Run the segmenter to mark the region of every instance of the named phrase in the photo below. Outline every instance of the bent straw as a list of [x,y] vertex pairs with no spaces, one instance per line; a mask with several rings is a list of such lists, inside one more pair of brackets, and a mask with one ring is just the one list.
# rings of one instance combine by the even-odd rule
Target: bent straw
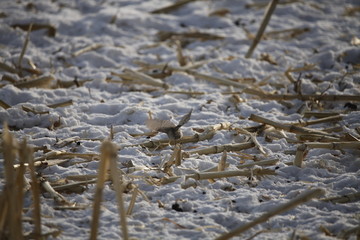
[[325,190],[319,189],[312,189],[310,190],[304,191],[302,194],[284,204],[282,204],[278,206],[264,214],[252,221],[237,228],[232,231],[218,237],[216,240],[226,240],[238,235],[260,223],[267,221],[270,218],[276,215],[289,210],[295,207],[323,194]]

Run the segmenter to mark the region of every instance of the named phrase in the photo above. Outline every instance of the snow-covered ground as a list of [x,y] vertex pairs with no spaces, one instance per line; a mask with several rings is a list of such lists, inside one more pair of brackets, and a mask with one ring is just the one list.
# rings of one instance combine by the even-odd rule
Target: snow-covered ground
[[[150,132],[145,123],[148,118],[169,119],[176,123],[193,108],[190,121],[181,128],[185,137],[200,134],[209,126],[226,122],[231,124],[230,128],[217,131],[213,137],[207,140],[182,144],[182,151],[188,152],[211,146],[252,141],[238,129],[261,125],[248,118],[253,114],[284,124],[317,119],[304,117],[304,111],[342,113],[342,120],[307,126],[319,130],[338,126],[339,131],[329,132],[336,139],[346,141],[359,139],[360,121],[359,103],[355,101],[267,100],[245,91],[244,87],[263,90],[271,94],[346,95],[360,96],[360,21],[359,2],[355,0],[280,1],[267,27],[265,38],[260,42],[251,58],[244,58],[263,18],[265,8],[257,1],[194,1],[166,14],[152,14],[151,11],[170,5],[174,1],[166,0],[132,1],[99,0],[77,1],[66,0],[44,1],[24,1],[2,0],[0,4],[0,62],[17,69],[30,23],[34,23],[33,27],[46,26],[30,33],[27,47],[21,62],[22,74],[14,73],[1,67],[0,99],[11,107],[0,107],[0,125],[6,120],[13,133],[19,140],[25,137],[32,146],[36,147],[35,158],[43,157],[47,151],[60,151],[82,154],[99,154],[102,141],[113,132],[113,142],[122,148],[118,151],[118,166],[126,171],[129,166],[144,168],[124,177],[140,189],[133,211],[126,219],[130,237],[136,239],[213,239],[252,220],[312,188],[321,188],[325,192],[322,198],[357,193],[360,189],[360,155],[357,149],[332,150],[315,148],[308,151],[302,168],[286,164],[294,161],[296,149],[301,142],[294,133],[268,129],[258,132],[257,137],[266,154],[255,147],[245,150],[227,153],[228,170],[236,170],[238,166],[260,160],[279,159],[276,164],[268,166],[255,166],[252,171],[263,168],[275,170],[276,175],[267,175],[260,177],[232,177],[209,180],[180,179],[170,184],[154,184],[168,174],[160,170],[173,152],[174,145],[155,149],[143,147],[138,144],[151,140],[145,134]],[[360,201],[334,204],[315,199],[286,212],[275,216],[243,233],[238,239],[247,239],[257,234],[253,239],[332,239],[350,229],[360,225]],[[89,207],[77,210],[56,210],[54,201],[45,194],[41,198],[43,233],[61,229],[58,239],[85,239],[89,237],[95,184],[89,184],[83,193],[61,193],[71,202]],[[99,239],[119,239],[121,235],[116,197],[112,185],[108,182],[105,186],[100,218]],[[63,164],[47,167],[37,170],[52,183],[75,175],[96,175],[99,163],[98,158],[88,160],[76,157]],[[203,171],[218,165],[223,153],[201,155],[195,154],[185,155],[181,165],[171,167],[173,174],[180,176]],[[160,86],[136,83],[118,76],[126,69],[160,76]],[[23,88],[15,83],[42,76],[50,78],[46,88]],[[199,73],[223,79],[230,79],[245,86],[227,86],[203,79],[192,73]],[[192,72],[170,70],[180,67],[176,49],[181,49],[185,60]],[[31,194],[27,193],[25,201],[28,210],[23,215],[32,217]],[[180,33],[200,33],[220,37],[211,40],[208,36],[186,37]],[[165,133],[150,137],[154,141],[168,138]],[[124,195],[126,208],[132,196],[131,191]],[[25,221],[25,233],[32,231],[33,225]],[[49,105],[71,101],[68,105],[53,108]],[[302,70],[289,72],[290,77],[285,74],[289,68]],[[168,38],[165,32],[179,33]],[[1,179],[4,174],[1,160]]]

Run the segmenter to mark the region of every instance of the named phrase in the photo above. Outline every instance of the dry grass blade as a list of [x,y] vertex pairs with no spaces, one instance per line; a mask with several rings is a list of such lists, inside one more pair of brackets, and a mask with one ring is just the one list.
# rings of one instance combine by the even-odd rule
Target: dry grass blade
[[226,166],[227,155],[227,151],[225,150],[223,153],[221,158],[218,164],[218,169],[216,169],[220,172],[225,170]]
[[50,194],[51,198],[53,198],[56,203],[57,204],[62,205],[66,205],[71,206],[75,204],[71,204],[66,198],[56,191],[54,189],[50,184],[48,181],[43,178],[40,178],[40,181],[41,185],[45,191],[46,191]]
[[40,88],[48,88],[51,82],[52,81],[56,79],[54,77],[50,75],[51,76],[44,76],[26,81],[19,82],[13,85],[19,88],[31,88],[35,87]]
[[218,40],[223,40],[224,38],[225,37],[213,34],[201,32],[189,32],[179,33],[173,32],[159,31],[157,35],[158,40],[160,41],[164,41],[175,38],[182,42],[186,40],[190,41],[191,40],[207,41]]
[[121,171],[118,169],[117,164],[117,149],[115,145],[108,141],[104,141],[102,145],[102,151],[106,152],[106,154],[110,163],[110,172],[116,193],[117,202],[120,220],[120,223],[123,235],[122,237],[126,240],[129,239],[128,232],[125,207],[124,205],[123,194],[125,187],[124,183],[123,183]]
[[34,114],[34,115],[38,114],[42,115],[40,114],[48,114],[51,112],[47,111],[37,111],[29,107],[27,107],[23,105],[22,106],[22,110],[26,112],[30,112]]
[[253,41],[251,46],[245,56],[246,58],[250,58],[251,57],[253,52],[257,45],[259,43],[262,36],[268,23],[270,20],[271,16],[274,11],[279,0],[271,0],[265,13],[263,20],[255,38]]
[[303,144],[299,146],[298,145],[295,157],[293,164],[294,165],[301,168],[303,164],[303,161],[306,149],[306,145]]
[[304,191],[304,192],[295,198],[270,210],[264,214],[259,217],[255,218],[253,221],[243,225],[235,229],[230,232],[220,236],[221,237],[215,238],[218,240],[224,240],[229,239],[240,234],[249,229],[261,223],[266,221],[270,218],[276,215],[284,212],[294,208],[299,205],[311,200],[313,198],[315,198],[323,194],[325,192],[321,189],[312,189],[310,190]]
[[135,203],[137,196],[139,192],[138,188],[135,188],[133,192],[131,200],[129,204],[128,209],[126,213],[126,215],[130,216],[132,213]]
[[258,141],[256,137],[256,133],[252,133],[246,130],[247,129],[240,128],[236,128],[236,130],[240,133],[246,134],[246,135],[250,136],[251,139],[260,152],[265,156],[267,156],[267,154],[262,146]]
[[52,151],[47,153],[42,156],[35,159],[35,162],[47,160],[56,159],[64,159],[81,158],[89,160],[98,159],[99,159],[99,155],[97,154],[89,154],[73,153],[57,151]]
[[19,74],[19,71],[15,68],[6,64],[2,62],[0,62],[0,69],[10,73]]
[[19,28],[25,31],[27,31],[29,29],[29,25],[32,25],[31,31],[35,31],[43,29],[47,29],[47,35],[50,37],[55,37],[56,33],[56,28],[53,26],[49,24],[29,23],[31,24],[13,24],[12,27],[15,28]]
[[333,135],[327,133],[319,130],[308,128],[296,126],[294,125],[284,124],[270,120],[260,116],[253,114],[250,115],[249,120],[250,120],[261,123],[270,125],[276,128],[278,128],[284,130],[288,132],[304,134],[315,134],[332,137]]
[[344,117],[340,115],[337,115],[333,116],[325,117],[323,118],[310,121],[301,121],[298,123],[294,123],[293,125],[301,126],[305,126],[319,124],[323,123],[334,122],[341,121],[343,118]]
[[180,166],[182,161],[182,153],[181,146],[180,144],[176,144],[174,150],[173,154],[174,158],[174,162],[176,166]]
[[48,107],[53,108],[64,107],[69,106],[73,104],[73,100],[68,100],[66,101],[54,104],[47,105]]
[[66,191],[77,192],[81,192],[85,189],[79,188],[80,187],[84,185],[96,183],[97,180],[95,179],[91,179],[93,180],[88,180],[71,183],[66,184],[57,186],[55,186],[52,188],[56,191]]
[[151,11],[150,13],[154,14],[167,13],[171,12],[176,10],[184,5],[194,1],[197,1],[195,0],[180,0],[168,6],[160,8],[156,10]]
[[179,40],[177,40],[175,41],[176,49],[177,59],[180,66],[185,66],[187,65],[187,61],[183,54],[182,48],[181,44]]
[[[304,101],[316,101],[314,100],[321,101],[360,101],[360,96],[356,95],[304,95],[296,94],[298,95],[290,94],[273,94],[251,88],[247,88],[242,91],[245,93],[258,96],[262,98],[262,99],[273,100],[294,100],[296,99]],[[332,115],[339,114],[337,113],[333,113]]]
[[110,154],[108,150],[107,152],[103,144],[101,147],[101,159],[99,165],[97,181],[96,186],[95,195],[93,205],[93,209],[91,225],[90,239],[92,240],[96,240],[97,239],[97,235],[99,223],[100,212],[100,208],[102,197],[102,193],[104,186],[105,181],[107,178],[107,174],[106,174],[109,167],[110,158],[109,154]]
[[300,167],[302,167],[302,163],[304,159],[305,153],[307,149],[315,148],[319,148],[335,150],[352,149],[360,149],[360,142],[356,141],[351,141],[349,142],[331,142],[327,143],[313,142],[309,142],[299,145],[297,149],[296,154],[294,161],[294,165]]
[[315,112],[307,111],[303,113],[303,117],[306,118],[316,117],[317,118],[324,118],[333,116],[337,116],[341,113],[333,112]]
[[278,161],[279,163],[279,159],[269,159],[271,160],[266,160],[258,161],[251,163],[244,164],[238,165],[237,164],[237,168],[250,168],[257,165],[258,166],[262,166],[275,165]]
[[12,107],[5,102],[1,100],[0,101],[0,107],[4,108],[5,109],[11,108]]
[[334,203],[334,204],[339,203],[345,203],[359,201],[360,199],[360,192],[355,192],[357,193],[348,194],[340,196],[331,197],[327,198],[325,198],[319,199],[322,201]]
[[193,70],[186,70],[185,72],[197,78],[213,82],[219,84],[223,85],[236,87],[241,88],[243,89],[248,87],[248,85],[242,84],[235,81],[230,80],[223,78],[215,77],[213,76],[200,73],[197,72]]
[[302,34],[310,31],[310,29],[306,27],[304,28],[296,28],[288,29],[284,30],[267,32],[265,35],[266,38],[288,40],[292,39]]
[[40,191],[40,183],[36,173],[35,170],[33,155],[31,153],[31,159],[28,160],[29,167],[30,171],[31,181],[31,186],[32,194],[34,205],[34,211],[33,215],[34,221],[34,230],[33,234],[34,234],[36,239],[38,237],[42,235],[41,222],[41,213],[40,196],[41,192]]
[[[15,170],[16,176],[15,175],[16,179],[15,178],[16,184],[16,188],[12,190],[15,191],[16,197],[17,198],[13,199],[13,203],[16,202],[17,209],[16,216],[17,219],[22,219],[22,212],[24,197],[24,185],[25,187],[24,178],[24,174],[26,169],[25,164],[31,160],[32,160],[32,156],[33,152],[31,148],[27,146],[27,143],[25,138],[20,145],[19,148],[19,168]],[[20,224],[19,229],[19,230],[22,234],[22,224]]]
[[190,151],[188,151],[185,153],[189,155],[194,154],[211,154],[220,153],[226,151],[230,152],[233,151],[238,151],[251,148],[255,146],[256,145],[252,142],[247,142],[245,143],[229,144],[213,146],[201,149],[194,150]]
[[76,57],[87,52],[96,50],[104,46],[102,45],[104,44],[95,44],[88,46],[81,49],[77,51],[72,54],[73,57]]
[[18,60],[18,67],[21,73],[22,69],[22,62],[26,49],[27,48],[30,36],[30,33],[32,29],[33,24],[31,23],[28,28],[27,33],[23,47]]
[[208,14],[210,15],[208,16],[212,16],[223,17],[230,13],[230,10],[226,8],[222,8],[218,9]]
[[1,233],[9,234],[8,237],[10,239],[23,239],[22,230],[21,213],[23,205],[19,206],[18,195],[18,190],[23,191],[23,189],[18,189],[16,181],[16,176],[15,171],[13,167],[18,151],[19,146],[16,140],[9,131],[7,124],[5,122],[2,136],[3,138],[2,147],[7,150],[3,152],[4,157],[5,179],[5,184],[3,192],[4,200],[2,208],[2,213],[0,221],[1,225]]
[[113,73],[111,74],[119,77],[125,80],[130,80],[137,84],[145,84],[157,87],[161,87],[167,89],[169,88],[169,86],[161,80],[150,77],[150,76],[140,72],[129,69],[125,69],[122,74]]
[[[262,2],[258,2],[250,3],[245,5],[246,8],[254,8],[258,9],[265,8],[268,4],[269,3],[265,2],[260,1]],[[282,1],[277,4],[282,5],[290,4],[298,2],[302,2],[302,0],[284,0]]]
[[180,139],[177,139],[175,143],[175,141],[170,141],[167,139],[156,141],[150,141],[139,144],[133,145],[129,145],[132,146],[136,146],[140,145],[144,147],[153,148],[158,148],[158,147],[171,144],[174,145],[177,143],[184,143],[197,142],[207,140],[212,138],[216,133],[216,131],[229,129],[231,124],[228,122],[224,122],[222,123],[207,127],[205,131],[204,132],[200,134],[196,134],[192,136],[185,136]]
[[168,184],[173,182],[180,178],[185,177],[185,179],[194,178],[192,179],[199,180],[203,180],[221,178],[233,177],[238,176],[242,176],[249,177],[255,175],[260,175],[258,176],[265,175],[274,175],[276,174],[274,170],[266,169],[257,169],[253,171],[249,170],[239,170],[225,171],[217,172],[219,171],[213,172],[204,172],[186,175],[184,176],[176,176],[168,178],[163,178],[162,180],[162,184]]
[[311,142],[303,143],[309,148],[320,148],[336,150],[349,149],[360,149],[360,142],[355,141],[352,141],[348,142],[335,142],[325,143]]
[[199,95],[203,95],[207,93],[203,92],[195,92],[191,90],[185,91],[171,91],[167,90],[169,91],[165,91],[165,93],[170,94],[183,94],[192,96]]

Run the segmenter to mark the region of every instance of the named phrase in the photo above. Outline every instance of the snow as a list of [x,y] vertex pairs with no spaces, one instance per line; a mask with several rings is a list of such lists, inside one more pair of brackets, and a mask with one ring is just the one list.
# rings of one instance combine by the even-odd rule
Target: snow
[[[0,69],[0,99],[12,107],[0,109],[0,125],[7,121],[13,135],[19,140],[26,138],[32,147],[44,147],[56,151],[99,154],[102,140],[109,136],[112,128],[114,135],[113,142],[122,148],[118,150],[118,165],[126,172],[128,164],[144,168],[129,174],[128,178],[144,195],[138,195],[132,214],[127,217],[130,237],[134,239],[213,239],[294,198],[307,189],[320,188],[325,190],[324,198],[360,192],[360,149],[333,150],[312,148],[306,155],[303,168],[286,165],[296,157],[291,151],[298,146],[287,139],[296,139],[295,134],[285,132],[287,138],[269,140],[262,132],[256,137],[267,153],[266,157],[256,148],[227,153],[228,170],[236,170],[241,163],[252,163],[254,159],[280,159],[276,166],[255,166],[252,170],[266,168],[275,169],[276,175],[253,178],[233,177],[218,179],[214,181],[179,178],[174,183],[156,186],[145,179],[151,176],[154,180],[169,175],[156,169],[170,159],[174,146],[156,149],[150,149],[137,145],[144,142],[168,139],[163,132],[149,138],[142,134],[150,131],[145,124],[150,112],[153,118],[168,119],[176,123],[193,108],[191,120],[181,128],[185,136],[192,136],[201,128],[229,121],[235,129],[259,125],[247,118],[254,114],[282,123],[293,123],[304,119],[298,111],[305,102],[300,100],[279,101],[262,99],[246,93],[238,94],[244,101],[234,102],[226,92],[242,92],[240,88],[224,86],[195,77],[183,71],[175,72],[161,80],[168,84],[168,89],[124,82],[112,73],[122,73],[124,69],[140,70],[139,62],[179,68],[175,43],[158,41],[160,31],[178,32],[202,32],[223,36],[223,40],[202,41],[194,39],[182,43],[183,53],[191,64],[205,62],[193,71],[216,77],[233,79],[250,78],[264,91],[280,94],[298,94],[284,74],[289,68],[300,68],[314,64],[313,69],[290,73],[295,80],[300,76],[302,94],[360,95],[360,48],[350,44],[353,37],[360,37],[359,12],[346,16],[346,9],[359,7],[359,1],[325,0],[296,1],[278,5],[265,32],[298,29],[308,29],[295,37],[287,37],[286,33],[268,36],[259,43],[251,59],[244,57],[251,43],[244,29],[255,35],[263,16],[265,8],[246,8],[245,5],[260,1],[194,1],[168,14],[151,14],[150,12],[174,2],[169,0],[129,1],[98,0],[78,1],[63,0],[51,1],[20,1],[2,0],[0,6],[0,61],[10,66],[17,65],[27,32],[11,25],[33,23],[51,25],[56,29],[55,37],[50,36],[47,29],[32,31],[22,64],[27,69],[32,61],[44,76],[55,76],[49,88],[18,88],[3,77],[8,75],[18,81],[22,79],[19,75]],[[275,216],[243,233],[238,239],[247,239],[256,234],[253,239],[291,239],[293,235],[315,239],[332,239],[343,232],[359,225],[360,201],[335,204],[314,199],[291,210]],[[41,206],[43,233],[61,229],[58,239],[85,239],[89,237],[95,184],[89,184],[83,193],[61,193],[71,202],[89,206],[79,210],[56,210],[54,201],[45,194],[41,196]],[[307,108],[316,111],[343,112],[343,120],[336,123],[324,123],[309,127],[319,129],[341,126],[343,132],[359,138],[360,116],[358,101],[351,102],[357,109],[345,108],[345,101],[306,101]],[[122,237],[115,193],[108,181],[104,187],[98,239],[118,239]],[[75,157],[63,165],[56,165],[40,169],[41,174],[51,182],[71,176],[97,174],[99,163],[97,158],[90,161]],[[204,155],[189,155],[179,167],[172,166],[173,173],[179,176],[196,173],[218,166],[222,153]],[[209,140],[181,145],[184,151],[217,145],[232,144],[248,141],[248,137],[233,130],[220,130]],[[57,81],[74,82],[86,82],[80,86],[59,89]],[[26,217],[32,217],[31,196],[29,192],[25,195]],[[225,16],[208,16],[211,12],[223,8],[230,10]],[[3,154],[0,158],[0,187],[4,186]],[[75,52],[96,44],[102,44],[97,48],[75,56]],[[261,60],[261,53],[268,53],[278,65]],[[64,102],[72,99],[72,105],[53,108],[48,105]],[[33,225],[26,222],[23,229],[27,234],[33,230]],[[129,204],[133,192],[124,194],[125,206]],[[74,138],[67,144],[56,144],[67,138]],[[165,91],[195,92],[193,94],[169,93]],[[35,157],[43,157],[44,151],[35,151]],[[319,227],[327,228],[332,235],[326,235]],[[163,67],[147,71],[161,73]],[[23,106],[35,111],[24,111]],[[254,83],[244,82],[252,88]],[[39,115],[33,112],[48,112]]]

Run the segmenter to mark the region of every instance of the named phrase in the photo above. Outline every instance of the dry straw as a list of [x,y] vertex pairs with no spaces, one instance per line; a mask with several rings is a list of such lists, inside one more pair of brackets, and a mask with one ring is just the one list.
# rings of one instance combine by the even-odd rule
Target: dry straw
[[268,220],[269,219],[274,216],[294,208],[299,205],[311,200],[313,198],[315,198],[323,194],[325,192],[321,189],[313,189],[305,191],[295,198],[285,203],[286,204],[281,204],[274,208],[269,210],[269,211],[259,217],[255,218],[254,220],[235,229],[215,239],[218,240],[226,240],[236,236],[257,225]]
[[173,182],[180,178],[184,178],[187,179],[192,178],[196,180],[203,180],[210,179],[223,178],[241,176],[249,177],[255,175],[261,176],[262,175],[274,175],[276,174],[274,170],[266,169],[255,169],[253,170],[240,170],[224,171],[218,172],[220,171],[214,172],[204,172],[192,174],[181,176],[176,176],[168,178],[163,178],[162,180],[162,184],[168,184]]
[[271,16],[274,11],[279,0],[272,0],[269,4],[264,16],[264,18],[262,22],[255,38],[251,46],[245,56],[246,58],[250,58],[258,43],[259,43],[262,36],[265,30],[267,25],[270,20]]
[[176,10],[181,7],[191,2],[195,1],[197,0],[179,0],[174,3],[168,6],[160,8],[151,12],[152,14],[169,13]]
[[360,149],[360,142],[356,141],[351,141],[347,142],[330,142],[326,143],[314,142],[309,142],[299,145],[297,149],[296,154],[294,161],[294,165],[298,167],[302,167],[305,155],[306,155],[305,152],[309,149],[318,148],[334,150],[353,149]]
[[18,170],[16,173],[13,167],[16,158],[18,154],[18,150],[19,146],[15,138],[11,134],[6,123],[5,122],[3,129],[3,149],[7,150],[2,152],[4,156],[5,180],[5,184],[3,192],[1,196],[1,205],[0,234],[3,235],[8,236],[9,239],[23,239],[22,230],[22,224],[21,220],[22,210],[22,205],[18,205],[22,203],[20,199],[23,189],[20,189],[17,185],[17,174],[22,171]]
[[107,171],[110,166],[110,172],[116,193],[117,200],[120,219],[120,223],[122,230],[124,239],[128,239],[128,233],[126,221],[126,212],[122,195],[124,190],[124,187],[121,179],[121,175],[117,167],[116,161],[117,157],[117,149],[115,145],[108,141],[102,142],[101,151],[101,158],[99,167],[96,187],[94,201],[93,206],[93,210],[91,228],[90,239],[94,240],[97,239],[98,228],[99,224],[100,212],[100,208],[102,197],[102,193],[107,176]]

